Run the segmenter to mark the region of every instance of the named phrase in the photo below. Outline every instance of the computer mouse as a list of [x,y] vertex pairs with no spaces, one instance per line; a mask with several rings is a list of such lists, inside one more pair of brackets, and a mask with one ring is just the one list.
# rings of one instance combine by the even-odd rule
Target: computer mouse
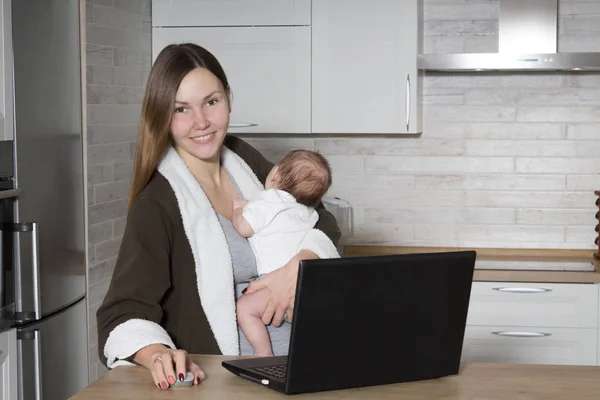
[[192,372],[188,371],[186,376],[184,380],[182,381],[176,380],[176,382],[169,387],[175,388],[188,387],[193,386],[194,376]]

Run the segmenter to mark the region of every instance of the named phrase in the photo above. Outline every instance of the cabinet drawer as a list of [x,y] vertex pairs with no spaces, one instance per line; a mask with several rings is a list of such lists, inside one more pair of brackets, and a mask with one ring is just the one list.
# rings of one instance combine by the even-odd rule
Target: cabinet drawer
[[586,284],[558,284],[524,283],[482,282],[474,282],[472,288],[467,325],[514,326],[569,327],[578,328],[596,328],[598,324],[598,285]]
[[466,329],[461,362],[488,362],[534,364],[596,365],[597,359],[597,330],[585,328],[576,329],[572,328],[564,328],[489,326],[467,326]]
[[227,26],[310,25],[311,21],[311,0],[186,0],[152,0],[152,26],[187,26],[191,27],[212,26]]

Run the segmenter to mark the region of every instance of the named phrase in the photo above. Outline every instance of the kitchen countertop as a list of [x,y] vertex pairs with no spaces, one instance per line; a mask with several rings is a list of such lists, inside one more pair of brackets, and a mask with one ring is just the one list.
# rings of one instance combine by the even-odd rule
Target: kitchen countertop
[[571,283],[600,283],[600,262],[593,257],[594,250],[533,249],[466,248],[454,247],[417,247],[345,245],[344,250],[344,256],[349,257],[378,255],[473,250],[477,251],[477,264],[474,276],[474,281],[538,282]]
[[[342,399],[351,400],[374,399],[400,399],[423,400],[429,399],[466,400],[478,399],[493,400],[517,399],[522,400],[563,400],[569,398],[580,400],[597,400],[600,393],[600,366],[533,365],[515,364],[493,364],[476,363],[462,365],[458,375],[429,380],[299,395],[293,396],[294,399]],[[154,386],[150,373],[142,367],[129,367],[123,366],[115,368],[74,396],[72,400],[107,399],[127,399],[131,400],[144,399],[173,399],[250,400],[289,399],[292,398],[236,376],[221,366],[222,360],[237,358],[230,356],[191,355],[208,377],[200,385],[189,388],[177,388],[166,390],[160,390]]]

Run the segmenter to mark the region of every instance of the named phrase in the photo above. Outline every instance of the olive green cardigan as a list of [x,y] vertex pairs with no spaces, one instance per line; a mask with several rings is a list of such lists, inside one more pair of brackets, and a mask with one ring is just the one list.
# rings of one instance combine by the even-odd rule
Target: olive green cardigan
[[[128,359],[140,349],[152,343],[162,343],[173,348],[182,348],[190,353],[239,355],[238,331],[236,326],[233,271],[226,240],[216,214],[205,194],[175,150],[170,149],[162,160],[157,171],[130,210],[112,280],[103,303],[97,312],[98,339],[100,359],[110,368],[128,363]],[[222,162],[232,176],[244,197],[248,198],[263,188],[266,177],[273,165],[257,151],[239,138],[227,136],[222,154]],[[335,247],[340,237],[340,232],[334,217],[321,206],[317,208],[320,218],[316,228],[309,232],[299,249],[311,249],[321,258],[338,257]]]

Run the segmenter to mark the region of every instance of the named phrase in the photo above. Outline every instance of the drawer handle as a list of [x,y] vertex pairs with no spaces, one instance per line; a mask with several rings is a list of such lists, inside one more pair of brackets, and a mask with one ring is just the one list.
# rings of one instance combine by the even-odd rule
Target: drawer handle
[[258,124],[254,123],[230,123],[229,126],[229,128],[242,128],[258,126]]
[[508,331],[495,331],[491,333],[498,336],[525,338],[542,337],[552,336],[551,335],[550,333],[542,332],[530,332]]
[[411,93],[410,80],[410,76],[408,73],[406,78],[405,95],[405,104],[406,109],[405,111],[406,125],[406,129],[408,132],[410,127],[411,105]]
[[500,292],[521,293],[538,293],[549,292],[553,290],[548,288],[516,287],[513,288],[509,287],[498,287],[492,289]]

